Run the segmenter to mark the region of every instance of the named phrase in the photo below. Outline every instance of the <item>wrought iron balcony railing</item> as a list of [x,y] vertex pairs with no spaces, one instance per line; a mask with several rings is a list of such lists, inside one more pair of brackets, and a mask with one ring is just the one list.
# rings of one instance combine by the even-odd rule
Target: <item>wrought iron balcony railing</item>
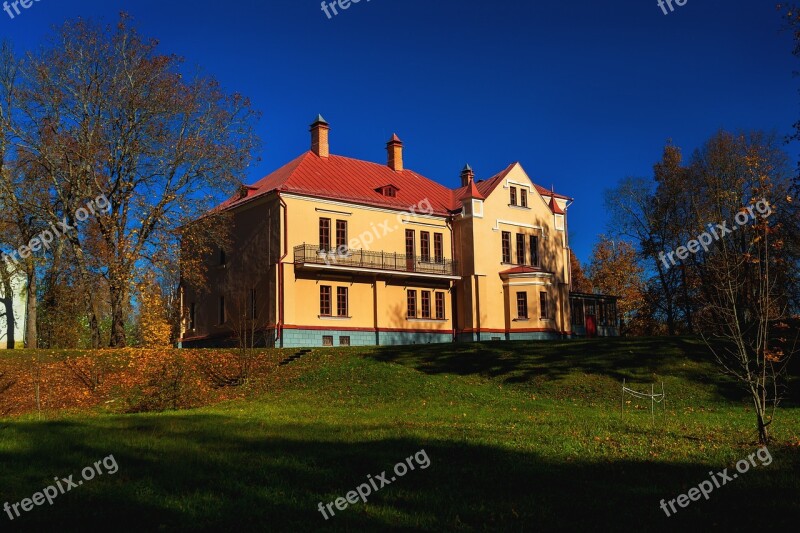
[[362,268],[380,270],[391,272],[426,274],[444,276],[457,276],[456,261],[444,258],[437,260],[433,257],[425,258],[418,256],[409,256],[392,252],[357,250],[348,250],[344,253],[334,250],[325,251],[314,245],[305,245],[294,246],[294,264],[308,264],[332,266],[350,268]]

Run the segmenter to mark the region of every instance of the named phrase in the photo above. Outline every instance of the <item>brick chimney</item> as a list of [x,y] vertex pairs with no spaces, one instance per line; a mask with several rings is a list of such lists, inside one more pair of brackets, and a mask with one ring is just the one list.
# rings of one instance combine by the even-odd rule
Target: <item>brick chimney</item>
[[388,166],[395,171],[403,171],[403,143],[395,133],[386,145],[388,154]]
[[465,187],[469,185],[474,181],[474,172],[467,163],[461,173],[461,187]]
[[327,158],[329,155],[329,125],[320,114],[310,128],[311,136],[311,150],[318,156],[322,158]]

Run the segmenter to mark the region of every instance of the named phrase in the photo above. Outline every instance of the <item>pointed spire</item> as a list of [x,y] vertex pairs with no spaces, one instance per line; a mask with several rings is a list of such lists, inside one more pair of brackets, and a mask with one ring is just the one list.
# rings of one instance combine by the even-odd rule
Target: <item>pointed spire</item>
[[467,163],[461,173],[461,187],[465,187],[474,181],[474,172],[468,163]]
[[312,135],[311,144],[311,149],[318,157],[325,158],[329,157],[329,131],[330,127],[321,114],[318,114],[317,118],[311,125],[310,130]]

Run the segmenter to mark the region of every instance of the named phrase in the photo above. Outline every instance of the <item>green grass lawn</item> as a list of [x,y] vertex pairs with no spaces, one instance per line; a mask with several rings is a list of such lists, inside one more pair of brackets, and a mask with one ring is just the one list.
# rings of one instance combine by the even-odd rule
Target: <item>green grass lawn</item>
[[[741,529],[795,524],[800,512],[800,408],[791,403],[780,409],[773,427],[772,465],[756,467],[669,518],[659,507],[660,499],[672,499],[709,478],[709,472],[728,468],[755,451],[754,413],[736,387],[718,376],[701,343],[692,339],[656,339],[500,343],[316,350],[290,365],[297,376],[274,392],[190,411],[127,415],[101,411],[0,420],[0,502],[18,502],[49,485],[55,476],[66,477],[113,453],[119,467],[117,474],[103,475],[12,521],[2,513],[3,530],[118,530],[345,531],[424,530],[432,531],[657,530],[704,527]],[[317,508],[319,502],[329,503],[384,471],[424,448],[431,466],[414,470],[326,521]],[[630,401],[622,417],[620,388],[623,378],[641,391],[663,381],[668,401],[652,423],[649,401]]]

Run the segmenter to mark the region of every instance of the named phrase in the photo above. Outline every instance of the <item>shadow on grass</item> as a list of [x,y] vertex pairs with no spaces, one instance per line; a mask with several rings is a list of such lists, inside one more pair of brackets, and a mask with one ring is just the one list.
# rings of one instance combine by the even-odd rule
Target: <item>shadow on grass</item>
[[[529,383],[536,378],[559,379],[578,373],[608,376],[617,381],[628,380],[649,383],[655,374],[676,376],[696,383],[713,387],[719,395],[727,400],[739,401],[745,396],[737,384],[721,375],[715,369],[712,356],[707,347],[700,341],[688,338],[659,337],[655,338],[611,338],[587,340],[490,342],[470,344],[427,345],[380,347],[370,356],[379,361],[402,364],[430,374],[478,375],[503,381],[509,384]],[[684,365],[687,360],[695,364]]]
[[[42,489],[56,475],[78,474],[83,467],[112,453],[120,467],[115,476],[104,475],[58,498],[52,506],[38,507],[6,526],[18,530],[217,531],[384,531],[389,530],[474,531],[532,531],[562,529],[619,530],[672,530],[683,527],[777,527],[790,525],[800,513],[800,484],[794,475],[800,465],[797,449],[773,450],[774,464],[756,469],[668,519],[658,505],[661,498],[672,499],[727,465],[680,463],[554,461],[549,457],[463,442],[390,439],[371,442],[327,440],[338,428],[324,425],[268,425],[256,430],[257,421],[202,414],[172,414],[159,417],[119,417],[88,422],[19,423],[0,438],[11,443],[0,452],[3,501],[16,502]],[[392,466],[424,448],[431,461],[429,469],[412,471],[375,494],[326,521],[317,510],[317,503],[332,501],[384,470],[391,476]],[[769,493],[780,497],[752,498]]]

